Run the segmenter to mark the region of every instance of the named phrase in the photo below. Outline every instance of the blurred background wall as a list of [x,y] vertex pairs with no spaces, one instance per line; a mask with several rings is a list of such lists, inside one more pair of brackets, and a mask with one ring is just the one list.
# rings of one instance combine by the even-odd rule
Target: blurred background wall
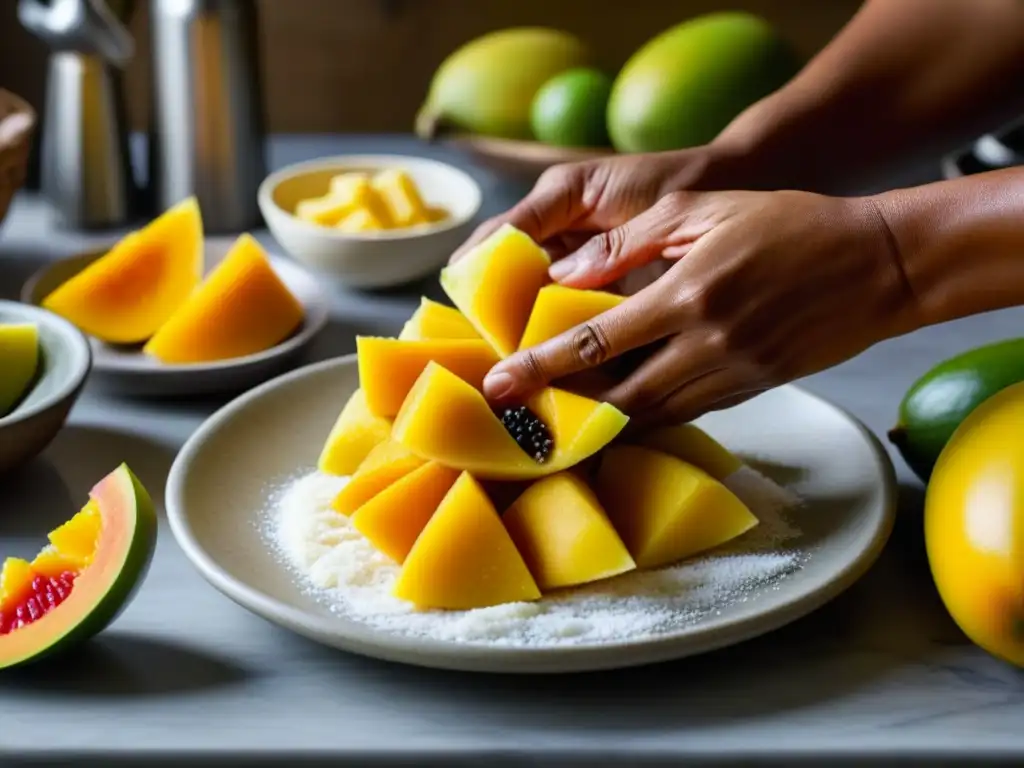
[[[468,40],[496,28],[533,24],[560,27],[582,36],[600,52],[603,66],[614,72],[647,38],[690,16],[718,9],[742,9],[758,13],[773,22],[807,56],[822,47],[860,6],[860,0],[552,0],[253,0],[259,5],[266,105],[271,132],[402,132],[410,130],[413,116],[423,97],[433,71],[447,54]],[[16,18],[17,0],[0,0],[0,85],[25,97],[37,108],[41,106],[45,87],[45,47],[22,29]],[[146,0],[136,1],[131,26],[139,46],[138,55],[125,74],[131,126],[144,129],[148,105],[148,25]]]

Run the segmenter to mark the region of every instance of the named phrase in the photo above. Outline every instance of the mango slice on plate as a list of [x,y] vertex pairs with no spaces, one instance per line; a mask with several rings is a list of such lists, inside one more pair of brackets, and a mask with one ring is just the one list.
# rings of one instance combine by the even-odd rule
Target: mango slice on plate
[[639,568],[649,569],[668,565],[722,545],[756,526],[759,521],[742,501],[717,480],[699,468],[670,455],[639,446],[615,445],[603,452],[595,484],[597,496]]
[[743,466],[742,462],[726,448],[700,428],[692,424],[681,424],[654,429],[639,436],[634,440],[639,445],[666,453],[700,468],[721,482],[725,480]]
[[427,462],[414,455],[401,445],[389,440],[373,448],[332,502],[332,508],[344,515],[352,515],[365,503],[395,482]]
[[554,284],[542,288],[538,293],[525,330],[519,344],[520,349],[536,346],[590,320],[622,303],[626,297],[602,291],[577,289]]
[[540,589],[544,591],[584,584],[635,570],[636,565],[594,493],[581,478],[570,472],[562,472],[537,481],[526,490],[502,516],[504,524]]
[[552,387],[547,387],[529,399],[526,405],[550,431],[554,443],[546,461],[540,462],[521,448],[492,409],[479,390],[438,363],[429,362],[415,383],[393,423],[392,438],[420,457],[473,473],[476,478],[491,480],[526,480],[553,474],[587,459],[613,440],[627,423],[628,417],[613,406]]
[[54,290],[42,300],[42,306],[70,321],[84,332],[109,343],[132,344],[147,341],[182,306],[202,280],[204,258],[202,221],[197,199],[190,197],[169,209],[143,228],[127,235],[108,252]]
[[404,340],[461,339],[477,339],[481,338],[472,325],[458,310],[422,296],[420,305],[404,325],[398,338]]
[[378,416],[390,418],[397,414],[409,392],[428,363],[436,362],[475,388],[480,388],[485,374],[499,361],[486,341],[470,339],[443,339],[412,341],[378,337],[356,337],[360,381],[369,409]]
[[423,529],[449,490],[459,477],[459,472],[434,462],[430,462],[421,466],[397,480],[360,506],[352,516],[352,523],[377,549],[398,563],[403,562]]
[[250,234],[242,234],[235,242],[225,257],[179,308],[145,345],[144,351],[165,363],[186,364],[232,359],[262,352],[282,342],[302,324],[305,309],[273,269],[262,246]]
[[536,298],[541,288],[550,281],[548,274],[551,261],[547,253],[523,232],[507,224],[502,226],[458,261],[445,267],[440,274],[440,284],[453,303],[503,358],[518,349]]
[[541,597],[540,591],[484,490],[470,474],[464,472],[457,479],[425,526],[406,557],[393,591],[395,596],[410,601],[420,608],[467,610],[514,602],[533,601]]
[[330,431],[318,458],[318,469],[325,473],[343,476],[353,474],[373,448],[387,440],[391,430],[391,420],[376,416],[367,407],[365,395],[361,389],[356,389],[346,402]]

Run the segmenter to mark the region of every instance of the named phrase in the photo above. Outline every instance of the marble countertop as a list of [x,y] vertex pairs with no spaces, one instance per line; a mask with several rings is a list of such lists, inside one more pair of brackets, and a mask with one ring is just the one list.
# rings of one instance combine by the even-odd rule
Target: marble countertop
[[[135,603],[89,650],[59,665],[0,678],[0,764],[140,764],[170,764],[187,758],[257,765],[468,765],[665,766],[682,764],[791,764],[805,758],[812,764],[915,761],[930,765],[1024,761],[1024,676],[968,643],[942,608],[928,574],[921,534],[921,486],[893,454],[901,484],[901,504],[895,531],[881,559],[861,581],[822,610],[760,639],[686,661],[614,673],[556,678],[508,678],[437,672],[382,663],[325,649],[260,620],[211,588],[187,562],[164,524],[152,571]],[[176,450],[220,401],[165,403],[113,400],[87,388],[64,430],[38,462],[0,485],[0,551],[31,554],[43,533],[80,504],[92,482],[128,456],[147,487],[162,489]],[[890,426],[903,390],[934,362],[967,347],[1021,333],[1024,309],[974,317],[880,344],[852,361],[800,383],[850,410],[880,436]],[[38,199],[22,194],[0,233],[0,296],[14,297],[23,279],[42,263],[111,237],[56,231]],[[433,283],[375,296],[335,291],[331,324],[309,355],[315,359],[352,351],[354,332],[396,332],[423,292],[437,293]],[[271,166],[331,153],[358,151],[402,151],[454,157],[399,137],[299,138],[273,140]],[[469,169],[484,184],[487,214],[509,205],[521,193],[480,169]]]

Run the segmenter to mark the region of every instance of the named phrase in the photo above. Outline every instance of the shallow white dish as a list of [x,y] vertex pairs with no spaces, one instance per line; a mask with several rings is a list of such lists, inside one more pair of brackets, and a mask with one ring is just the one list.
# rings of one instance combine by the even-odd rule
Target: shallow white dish
[[[302,326],[288,338],[274,347],[259,353],[228,360],[207,363],[168,365],[142,353],[141,347],[120,347],[108,345],[92,337],[88,337],[92,351],[93,367],[90,382],[108,391],[134,396],[190,396],[239,391],[257,384],[286,369],[324,327],[329,317],[328,298],[313,276],[299,264],[271,255],[270,260],[275,271],[303,305],[305,316]],[[104,253],[107,249],[100,249],[49,264],[35,273],[24,285],[21,296],[23,302],[38,305],[55,288]],[[205,245],[205,274],[226,255],[235,238],[228,237],[207,238]]]
[[[258,203],[269,230],[284,250],[296,260],[350,288],[363,289],[381,289],[409,283],[438,271],[469,235],[482,203],[482,190],[470,175],[451,165],[427,158],[402,155],[348,155],[322,158],[290,165],[271,174],[262,182],[258,191]],[[451,215],[443,221],[408,228],[365,233],[345,233],[298,219],[292,214],[299,200],[326,195],[332,177],[342,172],[355,171],[374,172],[389,168],[403,168],[415,182],[427,204],[446,208]]]
[[728,411],[709,414],[700,424],[743,456],[753,455],[795,480],[792,486],[807,503],[793,516],[803,534],[788,545],[801,548],[804,565],[772,588],[759,591],[691,624],[657,638],[575,646],[518,648],[418,639],[375,629],[337,614],[308,593],[267,544],[260,529],[270,487],[314,467],[319,450],[341,406],[359,382],[354,355],[305,367],[267,382],[223,407],[196,431],[177,456],[167,481],[166,508],[173,533],[187,556],[210,583],[239,604],[273,622],[326,645],[377,658],[436,668],[513,673],[555,673],[616,668],[678,658],[733,644],[779,627],[829,602],[863,574],[880,553],[892,528],[896,494],[893,466],[876,439],[860,423],[836,407],[793,386],[782,387]]

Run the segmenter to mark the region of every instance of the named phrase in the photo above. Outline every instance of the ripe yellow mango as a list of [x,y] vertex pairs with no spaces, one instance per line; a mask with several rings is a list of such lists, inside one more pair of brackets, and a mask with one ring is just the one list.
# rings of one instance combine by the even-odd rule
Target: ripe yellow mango
[[402,446],[389,440],[372,449],[345,486],[338,493],[332,503],[332,508],[344,515],[353,515],[362,505],[395,482],[421,466],[426,462],[412,454]]
[[592,490],[578,476],[566,471],[539,480],[529,487],[502,516],[505,526],[538,585],[542,591],[584,584],[624,573],[635,568],[635,563]]
[[403,327],[398,339],[405,340],[458,339],[477,339],[481,338],[472,325],[458,310],[422,296],[420,305]]
[[538,293],[530,314],[528,322],[519,344],[520,349],[532,347],[557,336],[598,316],[622,303],[626,297],[602,291],[577,289],[554,284],[543,286]]
[[484,490],[470,474],[462,472],[423,529],[406,558],[394,588],[394,595],[421,608],[464,610],[487,607],[505,603],[538,600],[541,593]]
[[640,569],[665,566],[721,545],[755,527],[759,521],[736,496],[717,480],[699,468],[665,453],[637,446],[617,445],[609,448],[603,453],[595,484],[598,498]]
[[394,168],[381,171],[375,175],[371,183],[388,211],[393,227],[405,227],[428,222],[426,206],[414,181],[404,170]]
[[666,453],[700,468],[720,482],[724,481],[743,466],[741,460],[704,431],[691,423],[658,428],[639,436],[636,441],[639,445]]
[[430,362],[436,362],[474,388],[479,389],[486,374],[498,361],[491,347],[483,340],[463,339],[448,339],[413,341],[376,337],[356,337],[360,385],[365,394],[367,405],[371,412],[382,417],[395,417],[417,379]]
[[342,232],[353,233],[359,233],[377,231],[385,229],[384,223],[368,208],[357,208],[349,213],[340,220],[335,228]]
[[552,474],[571,467],[596,453],[613,440],[627,423],[628,417],[613,406],[553,387],[546,387],[525,403],[550,430],[554,447],[547,461],[541,464],[521,449],[505,428],[480,391],[438,363],[429,362],[412,388],[393,423],[392,438],[420,457],[473,473],[477,478],[491,480],[527,480]]
[[459,472],[434,462],[428,462],[397,480],[360,506],[352,516],[352,523],[377,549],[398,563],[402,563],[428,521],[459,476]]
[[550,281],[548,270],[551,263],[549,255],[523,232],[507,224],[502,226],[458,261],[444,268],[440,274],[441,286],[453,303],[503,358],[517,350],[539,290]]
[[385,226],[390,225],[387,208],[372,185],[369,175],[362,173],[336,175],[331,181],[328,193],[318,198],[311,198],[300,201],[295,208],[296,217],[307,222],[323,226],[335,226],[343,219],[354,211],[361,209],[370,210],[376,219],[383,222]]
[[391,420],[377,416],[370,411],[366,403],[365,395],[361,389],[357,389],[350,397],[342,409],[325,442],[318,460],[318,469],[323,472],[335,475],[351,475],[374,447],[386,441],[391,433]]

